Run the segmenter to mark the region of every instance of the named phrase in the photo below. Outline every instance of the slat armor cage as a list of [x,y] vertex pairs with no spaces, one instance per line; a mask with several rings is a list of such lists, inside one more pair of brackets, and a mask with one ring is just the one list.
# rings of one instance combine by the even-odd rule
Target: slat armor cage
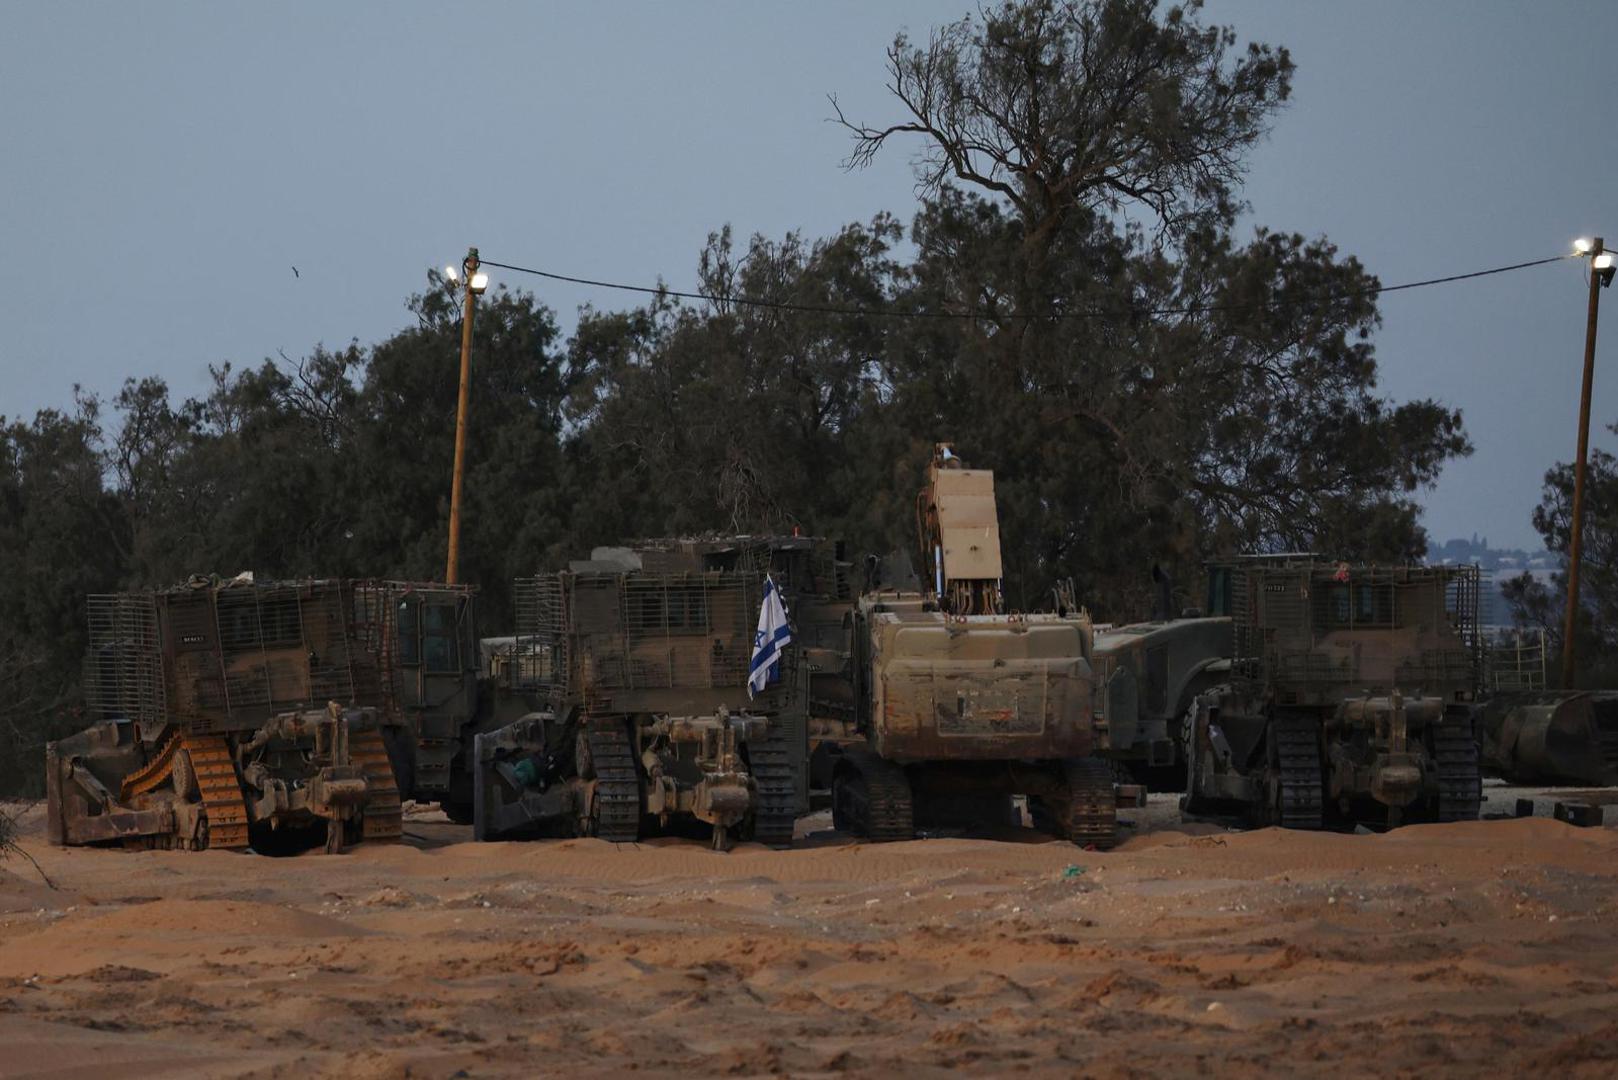
[[375,706],[396,715],[398,691],[395,620],[401,599],[417,589],[471,595],[471,587],[370,580],[323,579],[267,583],[202,581],[164,590],[96,595],[88,597],[90,643],[84,681],[87,705],[95,716],[133,720],[152,727],[169,722],[199,733],[253,728],[281,711],[323,707],[328,701]]
[[688,573],[556,573],[516,581],[517,641],[508,658],[516,684],[563,698],[574,692],[588,695],[599,691],[740,688],[746,685],[757,615],[761,604],[763,575],[752,571]]
[[1229,565],[1229,613],[1233,619],[1234,675],[1240,680],[1276,688],[1284,699],[1294,692],[1332,692],[1395,688],[1446,694],[1459,690],[1476,691],[1481,676],[1482,644],[1478,625],[1479,573],[1477,567],[1357,567],[1303,559],[1275,560],[1254,558]]

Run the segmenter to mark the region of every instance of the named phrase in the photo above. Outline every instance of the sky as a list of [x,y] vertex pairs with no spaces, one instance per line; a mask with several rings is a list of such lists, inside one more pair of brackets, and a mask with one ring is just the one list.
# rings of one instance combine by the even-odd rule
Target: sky
[[[883,50],[900,28],[917,35],[972,8],[945,0],[528,3],[35,3],[0,3],[0,416],[30,418],[37,408],[70,406],[75,383],[110,397],[126,375],[161,375],[178,397],[206,392],[208,365],[307,355],[316,344],[375,343],[412,322],[404,303],[428,272],[478,246],[485,258],[587,277],[690,288],[706,234],[729,222],[737,235],[825,234],[888,209],[908,221],[916,199],[906,150],[886,153],[869,169],[844,171],[848,137],[830,121],[832,93],[854,119],[885,120],[899,115],[884,87]],[[1204,20],[1234,26],[1241,38],[1288,46],[1297,65],[1293,99],[1250,160],[1247,226],[1324,235],[1390,285],[1562,254],[1576,235],[1606,235],[1618,246],[1617,3],[1589,0],[1550,3],[1209,0]],[[1496,546],[1538,547],[1530,519],[1546,468],[1574,456],[1587,291],[1580,263],[1574,262],[1384,296],[1376,344],[1383,393],[1397,400],[1428,396],[1462,409],[1476,450],[1417,495],[1434,538],[1483,534]],[[1617,310],[1597,354],[1592,444],[1618,451]],[[571,327],[578,305],[623,306],[625,295],[496,274],[496,281],[533,290]]]

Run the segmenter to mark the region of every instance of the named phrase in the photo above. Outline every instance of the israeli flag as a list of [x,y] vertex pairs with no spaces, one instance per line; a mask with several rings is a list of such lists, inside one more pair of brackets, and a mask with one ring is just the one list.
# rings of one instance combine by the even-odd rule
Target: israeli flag
[[786,610],[773,579],[767,575],[764,585],[763,599],[758,621],[748,680],[749,698],[763,691],[767,685],[779,680],[782,651],[791,640],[791,630]]

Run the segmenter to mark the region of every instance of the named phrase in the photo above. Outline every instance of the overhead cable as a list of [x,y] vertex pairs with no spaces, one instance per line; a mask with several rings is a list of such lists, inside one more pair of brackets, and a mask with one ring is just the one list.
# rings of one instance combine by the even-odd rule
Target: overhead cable
[[1196,305],[1173,308],[1132,309],[1124,311],[1051,312],[1046,314],[1004,315],[982,312],[853,307],[799,303],[610,282],[482,259],[481,265],[583,286],[757,308],[834,315],[874,317],[991,320],[1007,318],[1017,320],[1131,320],[1149,317],[1194,315],[1275,307],[1315,305],[1346,299],[1414,289],[1496,275],[1559,262],[1578,256],[1560,255],[1503,266],[1393,285],[1380,285],[1323,296],[1294,299],[1275,299],[1251,303]]

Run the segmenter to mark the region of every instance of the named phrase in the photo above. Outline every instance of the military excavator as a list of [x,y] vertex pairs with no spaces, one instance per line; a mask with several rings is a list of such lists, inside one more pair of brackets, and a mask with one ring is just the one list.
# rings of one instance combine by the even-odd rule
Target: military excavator
[[1116,842],[1116,797],[1111,764],[1097,755],[1096,696],[1101,687],[1093,666],[1093,629],[1087,612],[1073,608],[1031,615],[1006,610],[993,472],[966,467],[949,444],[937,444],[917,501],[918,538],[925,580],[919,590],[876,587],[862,594],[852,612],[851,674],[855,738],[834,748],[830,768],[835,827],[877,841],[910,840],[920,824],[1007,824],[1014,795],[1027,796],[1035,823],[1080,845],[1108,848]]

